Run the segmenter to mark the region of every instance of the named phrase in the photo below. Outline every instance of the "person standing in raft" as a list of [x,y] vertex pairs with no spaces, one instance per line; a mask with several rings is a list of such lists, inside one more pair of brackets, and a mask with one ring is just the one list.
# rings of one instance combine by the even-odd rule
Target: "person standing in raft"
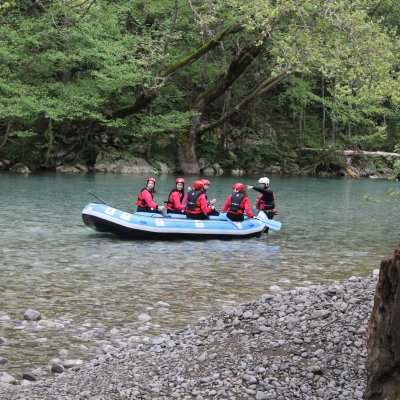
[[194,181],[194,189],[189,191],[187,195],[186,215],[188,219],[204,220],[209,219],[209,215],[215,210],[214,206],[208,204],[204,190],[203,191],[204,185],[201,180]]
[[136,203],[138,207],[137,208],[137,212],[143,212],[162,213],[164,206],[159,206],[154,202],[153,198],[153,194],[156,192],[155,188],[156,180],[152,176],[147,179],[146,187],[142,189],[139,193],[138,198]]
[[257,198],[255,208],[258,210],[264,211],[269,219],[273,219],[274,215],[279,214],[275,207],[275,199],[273,191],[269,188],[270,180],[266,177],[261,177],[258,182],[260,187],[257,188],[247,184],[247,189],[250,190],[252,189],[260,193]]
[[183,205],[184,193],[184,188],[185,180],[182,178],[178,178],[175,180],[176,186],[171,192],[170,192],[166,207],[167,209],[167,213],[175,213],[184,214],[185,212],[185,208],[187,208]]
[[[213,206],[216,202],[217,201],[215,198],[209,201],[207,195],[207,191],[209,188],[211,184],[209,180],[205,179],[200,180],[203,182],[204,188],[203,186],[203,191],[205,195],[207,202],[209,206]],[[210,214],[210,215],[217,216],[219,215],[219,212],[217,210],[213,209],[213,210]]]
[[241,183],[235,183],[232,187],[234,190],[232,194],[228,197],[221,209],[222,212],[227,212],[227,216],[230,220],[240,222],[244,220],[245,213],[250,219],[254,217],[251,211],[250,201],[249,200],[243,184]]

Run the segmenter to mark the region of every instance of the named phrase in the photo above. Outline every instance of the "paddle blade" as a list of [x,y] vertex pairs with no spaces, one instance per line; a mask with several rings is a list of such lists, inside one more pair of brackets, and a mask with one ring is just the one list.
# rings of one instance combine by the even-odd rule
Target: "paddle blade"
[[260,220],[262,222],[269,228],[273,230],[279,231],[281,229],[282,223],[278,221],[275,221],[271,219],[268,219],[267,215],[262,211],[261,210],[255,218]]

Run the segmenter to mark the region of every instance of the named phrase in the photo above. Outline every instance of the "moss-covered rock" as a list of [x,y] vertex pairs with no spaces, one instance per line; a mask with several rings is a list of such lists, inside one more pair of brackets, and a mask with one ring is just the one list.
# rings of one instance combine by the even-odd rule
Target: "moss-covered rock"
[[9,171],[13,173],[30,173],[31,171],[27,166],[21,163],[17,163],[10,167]]

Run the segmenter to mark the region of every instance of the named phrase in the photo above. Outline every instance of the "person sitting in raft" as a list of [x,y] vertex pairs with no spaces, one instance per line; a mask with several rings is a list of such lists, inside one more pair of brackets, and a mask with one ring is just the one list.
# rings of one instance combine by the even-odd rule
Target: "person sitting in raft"
[[251,211],[251,207],[244,185],[241,183],[236,183],[231,186],[234,190],[232,194],[228,197],[221,209],[222,212],[227,212],[227,216],[230,220],[240,222],[244,220],[245,213],[250,219],[254,217]]
[[155,188],[156,180],[152,176],[147,179],[146,187],[142,189],[139,193],[138,198],[136,203],[138,207],[137,208],[137,212],[143,212],[162,213],[164,206],[159,206],[154,202],[153,198],[153,194],[156,192]]
[[247,184],[247,189],[250,190],[252,189],[260,193],[257,198],[255,208],[258,210],[264,211],[269,219],[273,219],[274,215],[279,214],[275,207],[275,199],[273,191],[269,188],[270,180],[266,177],[261,177],[258,182],[260,187],[257,188]]
[[[203,190],[205,194],[205,196],[209,206],[213,206],[216,202],[217,201],[215,198],[209,201],[208,202],[207,191],[211,184],[209,180],[205,179],[202,179],[203,185],[204,185]],[[218,216],[219,214],[219,212],[218,211],[214,209],[210,214],[211,215]]]
[[176,185],[174,189],[170,192],[167,203],[166,207],[167,209],[167,213],[175,213],[184,214],[185,212],[185,205],[183,205],[183,200],[185,195],[184,192],[184,188],[185,180],[182,178],[177,178],[175,181]]
[[194,189],[188,192],[187,197],[186,214],[187,218],[199,220],[204,220],[208,219],[211,212],[215,209],[213,205],[208,205],[207,201],[206,196],[203,189],[205,184],[200,180],[194,181]]

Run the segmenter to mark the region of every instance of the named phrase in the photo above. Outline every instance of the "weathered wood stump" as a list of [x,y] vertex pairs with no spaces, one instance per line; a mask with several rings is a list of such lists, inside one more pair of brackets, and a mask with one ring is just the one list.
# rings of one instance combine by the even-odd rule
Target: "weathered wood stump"
[[400,399],[400,246],[394,251],[394,257],[381,262],[379,278],[374,299],[374,305],[368,328],[368,359],[367,363],[368,379],[368,386],[365,395],[365,399],[370,400],[395,400]]

